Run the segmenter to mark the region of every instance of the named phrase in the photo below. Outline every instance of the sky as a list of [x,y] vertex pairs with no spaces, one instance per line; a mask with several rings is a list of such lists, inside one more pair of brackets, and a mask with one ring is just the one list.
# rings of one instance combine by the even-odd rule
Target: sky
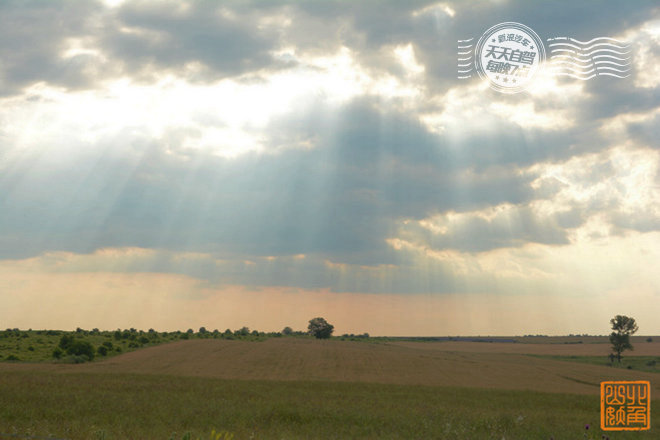
[[[655,1],[474,1],[190,1],[154,2],[113,1],[0,1],[0,328],[154,328],[158,330],[214,329],[305,330],[309,319],[320,315],[336,326],[334,332],[402,336],[565,334],[608,334],[610,318],[619,313],[636,318],[642,335],[660,334],[660,7]],[[585,42],[598,37],[614,38],[629,45],[631,69],[627,78],[599,76],[585,81],[541,69],[524,93],[499,93],[480,77],[457,79],[457,41],[480,37],[491,25],[516,21],[534,30],[543,39],[568,36]]]

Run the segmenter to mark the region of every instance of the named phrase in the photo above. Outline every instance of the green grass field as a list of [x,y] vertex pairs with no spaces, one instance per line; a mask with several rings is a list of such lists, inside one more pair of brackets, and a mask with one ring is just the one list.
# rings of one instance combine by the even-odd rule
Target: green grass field
[[[212,430],[229,432],[237,439],[347,439],[354,438],[395,439],[427,438],[446,439],[601,439],[603,434],[599,429],[599,402],[588,396],[518,391],[357,383],[256,381],[150,375],[117,374],[8,372],[0,376],[0,433],[78,439],[180,439],[188,432],[191,438],[209,439]],[[660,402],[654,401],[652,431],[634,434],[635,439],[655,439],[660,429]],[[610,439],[633,438],[627,433],[608,434]]]

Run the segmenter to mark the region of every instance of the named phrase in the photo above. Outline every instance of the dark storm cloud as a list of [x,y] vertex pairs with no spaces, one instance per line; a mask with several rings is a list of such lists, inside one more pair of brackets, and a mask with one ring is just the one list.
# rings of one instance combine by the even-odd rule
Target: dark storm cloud
[[26,1],[2,1],[0,5],[0,96],[13,94],[34,83],[42,81],[73,89],[86,87],[92,83],[97,61],[90,55],[81,54],[64,60],[61,55],[67,47],[67,39],[88,36],[92,30],[89,18],[100,12],[100,6],[93,2],[70,1],[66,2]]
[[539,215],[532,209],[528,207],[522,207],[498,214],[492,219],[488,219],[478,216],[471,216],[456,224],[450,224],[445,233],[435,233],[427,229],[414,224],[405,225],[402,229],[402,238],[434,250],[443,250],[450,249],[465,252],[483,252],[500,248],[518,247],[528,243],[535,243],[551,245],[564,245],[569,244],[566,227],[573,227],[578,226],[584,222],[578,212],[574,211],[559,215]]
[[[0,18],[0,64],[3,94],[13,93],[30,84],[41,81],[75,89],[93,86],[99,80],[125,75],[149,80],[164,72],[185,75],[188,80],[211,82],[230,76],[245,74],[259,74],[259,70],[288,68],[291,62],[273,59],[272,52],[285,47],[295,47],[299,53],[333,53],[343,46],[350,48],[367,70],[401,77],[404,73],[391,55],[391,46],[412,44],[418,61],[425,66],[425,83],[431,93],[442,93],[450,87],[461,84],[456,79],[456,39],[478,36],[486,29],[500,21],[519,21],[530,26],[544,38],[555,36],[571,36],[582,39],[614,35],[638,25],[658,12],[655,2],[615,3],[585,2],[447,2],[436,5],[429,1],[373,1],[361,2],[326,1],[314,2],[126,2],[118,8],[105,8],[101,3],[83,2],[2,2]],[[80,39],[85,47],[99,53],[82,53],[70,58],[61,57],[70,37]],[[445,6],[455,11],[452,17]],[[270,16],[270,23],[262,22]]]
[[[213,81],[247,72],[257,72],[264,67],[283,68],[289,64],[274,60],[268,52],[279,47],[277,26],[257,26],[263,12],[273,12],[268,7],[258,10],[243,11],[242,15],[232,18],[232,5],[216,2],[127,2],[118,9],[108,9],[99,2],[77,1],[51,2],[42,1],[20,2],[9,1],[0,3],[0,96],[18,93],[24,88],[34,83],[43,82],[71,90],[94,87],[99,81],[128,75],[147,80],[165,72],[186,74],[187,64],[192,63],[198,67],[194,73],[187,72],[188,79],[194,81]],[[83,51],[71,56],[64,56],[74,40]],[[223,16],[221,9],[228,9],[230,18]]]
[[277,29],[264,29],[257,21],[260,17],[259,11],[233,16],[232,3],[210,2],[184,2],[180,3],[152,2],[126,2],[108,21],[108,25],[100,38],[100,46],[124,67],[124,72],[131,75],[149,75],[156,72],[171,71],[175,72],[183,70],[187,63],[197,62],[207,68],[206,80],[215,81],[224,77],[252,71],[256,72],[260,69],[276,64],[268,52],[279,47]]
[[631,136],[651,148],[660,149],[660,115],[658,115],[642,123],[633,123],[629,125],[628,132]]
[[[388,262],[391,258],[385,240],[395,233],[395,220],[403,218],[419,219],[442,211],[476,209],[502,203],[522,203],[534,197],[529,185],[534,176],[518,173],[508,158],[499,164],[497,154],[508,155],[505,144],[488,145],[493,150],[481,160],[481,171],[475,173],[461,150],[456,151],[441,137],[429,133],[411,118],[376,110],[359,101],[342,109],[330,135],[330,127],[318,127],[315,134],[326,140],[312,150],[289,150],[276,154],[246,155],[233,159],[222,159],[200,153],[180,152],[189,156],[186,162],[146,140],[124,139],[120,144],[72,157],[70,162],[57,161],[55,150],[28,157],[10,166],[0,181],[3,216],[0,227],[4,239],[3,256],[29,255],[52,249],[86,252],[106,246],[134,246],[233,253],[247,255],[285,255],[312,253],[337,257],[338,261],[361,260],[366,264]],[[478,136],[472,142],[483,143]]]
[[[340,1],[302,2],[296,5],[297,12],[294,16],[294,24],[284,33],[293,44],[299,40],[308,42],[302,48],[315,46],[307,32],[299,32],[298,23],[305,29],[305,22],[317,20],[334,24],[334,26],[319,27],[314,34],[323,46],[332,41],[336,47],[341,44],[353,49],[368,68],[382,69],[398,77],[398,67],[380,52],[384,47],[412,43],[420,62],[426,67],[426,82],[431,92],[441,92],[460,83],[456,80],[456,43],[458,39],[473,38],[478,39],[485,30],[498,23],[508,21],[520,22],[533,28],[544,41],[549,37],[566,36],[586,41],[603,36],[615,36],[648,20],[660,10],[656,2],[650,0],[630,3],[612,2],[573,2],[557,1],[533,2],[522,0],[510,2],[443,2],[419,1],[408,2],[376,0],[350,3]],[[455,12],[452,17],[443,6],[448,6]]]

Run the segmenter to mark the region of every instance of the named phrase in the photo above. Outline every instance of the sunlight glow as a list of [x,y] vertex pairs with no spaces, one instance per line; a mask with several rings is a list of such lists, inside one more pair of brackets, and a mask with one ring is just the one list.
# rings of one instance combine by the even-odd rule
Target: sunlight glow
[[419,74],[425,71],[425,66],[421,64],[417,61],[413,47],[411,43],[404,46],[398,46],[394,48],[394,53],[399,60],[402,65],[406,68],[408,75],[414,75]]

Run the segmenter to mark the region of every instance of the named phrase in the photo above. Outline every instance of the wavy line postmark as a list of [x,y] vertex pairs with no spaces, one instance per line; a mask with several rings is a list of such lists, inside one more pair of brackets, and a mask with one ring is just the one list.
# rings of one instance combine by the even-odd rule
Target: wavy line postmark
[[522,92],[530,85],[541,70],[548,68],[551,75],[570,77],[584,82],[598,76],[608,76],[623,79],[631,75],[631,48],[629,43],[609,37],[597,37],[585,42],[571,37],[549,37],[545,42],[529,27],[517,22],[504,22],[493,26],[484,32],[475,45],[474,38],[457,40],[457,79],[466,80],[473,78],[475,71],[481,79],[488,82],[491,88],[499,92],[512,94]]
[[458,40],[457,49],[457,71],[459,79],[467,79],[472,77],[474,60],[474,49],[473,38],[463,40]]
[[588,80],[600,75],[626,79],[630,75],[631,65],[631,51],[628,43],[613,38],[603,37],[595,38],[586,42],[568,37],[556,37],[547,39],[550,50],[550,66],[554,74],[566,76],[581,80]]

